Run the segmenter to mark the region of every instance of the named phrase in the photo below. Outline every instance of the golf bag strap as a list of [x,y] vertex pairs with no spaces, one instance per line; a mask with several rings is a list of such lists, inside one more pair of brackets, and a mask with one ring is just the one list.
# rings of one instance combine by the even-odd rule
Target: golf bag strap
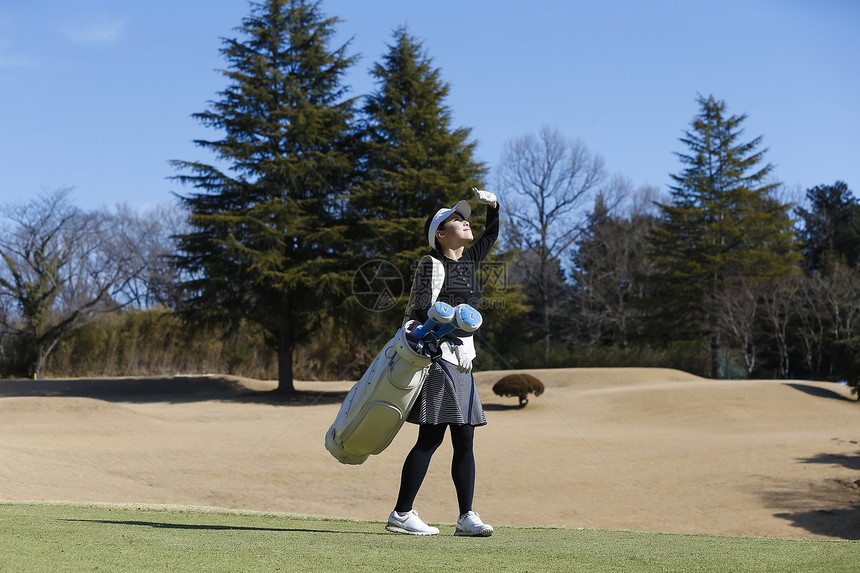
[[417,286],[419,281],[421,270],[424,266],[426,261],[429,259],[431,266],[431,274],[430,278],[431,286],[431,305],[437,301],[442,289],[445,279],[445,271],[443,263],[436,258],[430,255],[425,255],[419,262],[413,280],[411,288],[409,301],[406,308],[403,322],[404,326],[410,318],[417,302]]

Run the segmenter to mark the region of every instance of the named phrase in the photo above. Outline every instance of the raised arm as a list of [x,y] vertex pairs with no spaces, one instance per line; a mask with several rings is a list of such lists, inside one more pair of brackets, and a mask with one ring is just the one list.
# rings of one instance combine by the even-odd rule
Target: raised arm
[[495,195],[491,193],[474,189],[476,196],[481,203],[487,204],[487,208],[486,225],[479,239],[469,247],[471,258],[475,261],[480,264],[489,253],[498,237],[499,231],[499,205]]

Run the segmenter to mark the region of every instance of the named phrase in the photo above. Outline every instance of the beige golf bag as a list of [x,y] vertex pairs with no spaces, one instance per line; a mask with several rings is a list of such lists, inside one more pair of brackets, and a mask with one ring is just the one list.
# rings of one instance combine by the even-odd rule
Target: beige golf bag
[[340,462],[346,464],[362,464],[371,454],[379,454],[389,445],[402,426],[421,389],[432,360],[411,346],[406,337],[406,330],[416,326],[410,322],[400,329],[377,356],[370,367],[348,393],[334,422],[326,433],[325,442],[326,449]]

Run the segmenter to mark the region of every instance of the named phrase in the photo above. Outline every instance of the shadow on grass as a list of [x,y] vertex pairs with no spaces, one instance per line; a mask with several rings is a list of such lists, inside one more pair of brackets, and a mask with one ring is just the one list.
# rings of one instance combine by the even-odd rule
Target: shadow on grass
[[838,400],[843,401],[856,402],[857,400],[847,397],[844,395],[832,390],[815,386],[794,382],[792,383],[786,383],[785,385],[805,393],[813,396]]
[[125,520],[64,519],[60,521],[117,525],[139,526],[163,529],[198,530],[225,531],[255,531],[278,532],[315,533],[367,535],[391,535],[391,533],[381,532],[348,531],[340,530],[329,530],[302,528],[285,528],[219,525],[205,524],[188,524]]
[[860,471],[860,451],[854,454],[831,453],[824,453],[808,458],[801,458],[797,461],[807,464],[820,464],[839,465],[854,470]]
[[506,404],[484,403],[482,408],[486,411],[499,411],[520,410],[525,407],[517,404],[513,404],[509,405]]
[[340,404],[346,396],[347,391],[325,390],[325,382],[319,383],[320,391],[298,391],[288,394],[274,390],[256,390],[246,387],[239,381],[229,377],[207,376],[177,376],[173,377],[137,377],[109,379],[37,380],[0,380],[0,397],[72,397],[91,398],[111,402],[152,403],[156,402],[183,403],[206,401],[229,401],[278,405],[291,405]]
[[773,516],[791,521],[792,525],[812,533],[848,540],[860,540],[860,506],[846,508],[822,509],[790,513],[777,513]]
[[[790,521],[794,527],[801,528],[812,533],[850,540],[860,540],[860,479],[845,478],[844,472],[840,477],[830,478],[807,484],[798,490],[770,491],[763,496],[769,507],[784,509],[773,516]],[[798,459],[798,463],[811,464],[823,464],[842,467],[853,470],[860,470],[860,451],[855,454],[833,453],[824,453],[811,457]],[[857,444],[853,441],[848,443]]]

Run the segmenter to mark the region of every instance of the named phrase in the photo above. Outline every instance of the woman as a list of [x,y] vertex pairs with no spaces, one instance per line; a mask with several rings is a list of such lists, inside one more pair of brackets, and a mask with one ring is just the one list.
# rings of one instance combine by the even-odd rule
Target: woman
[[[419,424],[418,440],[403,464],[399,495],[386,527],[388,531],[417,535],[436,535],[440,530],[424,523],[413,508],[413,503],[425,476],[432,456],[444,439],[445,431],[449,428],[454,451],[451,472],[458,498],[459,512],[455,535],[466,536],[490,536],[494,530],[472,509],[475,481],[475,464],[473,452],[474,428],[487,423],[471,370],[475,354],[472,334],[456,329],[453,334],[462,340],[462,345],[453,346],[446,342],[442,343],[442,358],[432,364],[423,388],[406,421]],[[467,202],[461,201],[453,208],[440,210],[425,223],[425,234],[436,262],[427,257],[422,258],[416,273],[412,296],[414,318],[423,323],[432,304],[438,300],[454,306],[465,303],[479,309],[482,291],[474,275],[499,235],[499,206],[494,194],[475,189],[478,202],[488,205],[486,227],[479,240],[467,247],[474,239],[468,218],[472,210]],[[439,291],[438,281],[439,261],[444,269],[444,280]],[[434,290],[434,277],[438,285]]]

